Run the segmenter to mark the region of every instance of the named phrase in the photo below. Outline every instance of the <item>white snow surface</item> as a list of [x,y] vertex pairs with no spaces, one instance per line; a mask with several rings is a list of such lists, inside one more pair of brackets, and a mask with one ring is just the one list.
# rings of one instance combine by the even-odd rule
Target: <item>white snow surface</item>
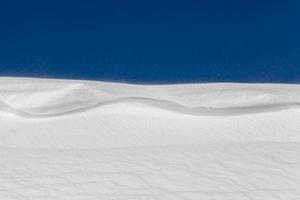
[[243,84],[233,83],[154,85],[138,85],[90,81],[20,78],[1,77],[0,82],[0,199],[24,199],[28,200],[61,199],[66,200],[70,199],[149,200],[190,200],[227,199],[231,200],[292,199],[300,199],[300,84]]

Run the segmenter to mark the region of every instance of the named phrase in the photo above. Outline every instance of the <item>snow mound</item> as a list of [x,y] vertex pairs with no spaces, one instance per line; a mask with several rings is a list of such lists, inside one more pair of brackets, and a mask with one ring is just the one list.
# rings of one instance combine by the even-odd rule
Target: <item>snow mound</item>
[[300,85],[282,84],[247,84],[225,83],[202,84],[152,85],[138,85],[102,82],[71,80],[16,78],[2,77],[0,81],[0,199],[300,199],[300,143]]
[[0,81],[0,99],[1,111],[8,112],[25,117],[53,117],[96,109],[103,107],[124,104],[141,104],[147,107],[151,107],[158,108],[162,110],[177,111],[188,114],[209,115],[216,115],[223,114],[227,115],[242,114],[246,114],[254,112],[263,112],[299,106],[300,98],[299,86],[286,85],[236,84],[223,84],[167,85],[162,86],[138,85],[81,81],[75,81],[27,79],[12,79],[2,78]]

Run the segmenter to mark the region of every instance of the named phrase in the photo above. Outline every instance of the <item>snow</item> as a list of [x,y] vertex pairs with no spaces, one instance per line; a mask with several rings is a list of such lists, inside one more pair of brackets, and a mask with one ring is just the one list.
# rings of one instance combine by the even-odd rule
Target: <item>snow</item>
[[237,199],[241,200],[270,199],[300,199],[300,84],[243,84],[233,83],[154,85],[138,85],[88,81],[21,78],[1,77],[0,82],[0,199],[127,199],[175,200],[180,199]]

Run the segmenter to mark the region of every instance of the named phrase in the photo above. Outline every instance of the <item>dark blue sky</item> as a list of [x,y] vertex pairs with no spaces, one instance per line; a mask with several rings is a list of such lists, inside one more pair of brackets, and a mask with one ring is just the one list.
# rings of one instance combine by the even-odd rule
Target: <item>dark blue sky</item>
[[156,83],[233,81],[234,82],[300,82],[300,1],[280,0],[269,1],[265,0],[159,0],[111,0],[107,1],[95,0],[75,0],[69,1],[59,0],[0,0],[0,76],[24,76],[70,78]]

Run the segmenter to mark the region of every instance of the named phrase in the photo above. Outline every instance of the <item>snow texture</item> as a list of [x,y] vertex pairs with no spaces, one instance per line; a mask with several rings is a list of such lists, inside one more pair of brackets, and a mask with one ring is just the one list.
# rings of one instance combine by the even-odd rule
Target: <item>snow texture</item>
[[133,200],[137,199],[150,200],[198,200],[227,199],[231,200],[292,199],[300,199],[300,85],[280,84],[236,84],[230,83],[200,84],[158,85],[139,85],[73,80],[10,78],[2,77],[0,83],[0,199],[33,200],[56,199],[84,199]]

